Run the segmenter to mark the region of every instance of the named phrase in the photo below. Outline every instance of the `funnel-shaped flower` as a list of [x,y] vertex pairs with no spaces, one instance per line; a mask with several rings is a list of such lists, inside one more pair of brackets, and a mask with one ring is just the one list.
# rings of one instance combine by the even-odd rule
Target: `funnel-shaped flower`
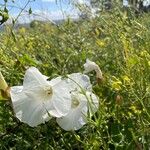
[[87,121],[87,115],[88,111],[92,114],[96,112],[98,108],[98,104],[99,105],[97,97],[92,93],[92,86],[90,82],[90,80],[88,76],[80,73],[74,73],[70,75],[69,74],[67,80],[66,78],[66,83],[65,87],[68,87],[69,92],[70,90],[71,100],[70,98],[71,104],[71,108],[69,112],[66,116],[59,118],[57,118],[57,122],[63,129],[68,131],[71,130],[77,130],[81,128]]
[[73,130],[77,130],[81,128],[81,127],[87,123],[88,111],[91,115],[93,114],[97,111],[99,104],[97,97],[92,93],[87,91],[85,95],[78,92],[72,92],[71,95],[71,108],[69,112],[66,116],[59,118],[57,118],[57,122],[61,128],[62,128],[67,131]]
[[98,79],[102,79],[103,78],[101,69],[100,68],[96,63],[91,61],[88,59],[87,59],[85,64],[84,65],[84,69],[85,69],[84,73],[88,73],[94,70],[96,73],[97,80]]
[[51,118],[50,116],[59,117],[65,116],[67,114],[71,107],[70,96],[69,92],[67,88],[65,88],[64,83],[61,79],[61,77],[56,78],[50,81],[47,81],[48,77],[45,76],[40,73],[37,68],[31,67],[26,72],[24,79],[23,86],[16,86],[12,87],[10,92],[13,106],[16,116],[19,120],[28,124],[33,127],[33,126],[37,126],[38,124],[43,123]]

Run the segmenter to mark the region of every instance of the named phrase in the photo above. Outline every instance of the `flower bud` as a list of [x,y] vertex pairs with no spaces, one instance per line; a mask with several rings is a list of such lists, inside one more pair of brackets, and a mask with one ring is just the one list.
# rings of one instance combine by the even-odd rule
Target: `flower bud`
[[116,98],[116,103],[117,105],[121,105],[123,101],[123,97],[119,95],[117,95]]
[[96,78],[98,83],[101,83],[103,80],[102,72],[100,68],[96,63],[91,61],[88,59],[87,59],[85,64],[84,65],[84,70],[85,68],[84,73],[88,73],[94,70],[96,73]]
[[8,86],[1,72],[0,73],[0,89],[5,90]]
[[8,89],[10,89],[7,84],[1,72],[0,73],[0,97],[7,99],[9,99],[10,95],[10,90]]

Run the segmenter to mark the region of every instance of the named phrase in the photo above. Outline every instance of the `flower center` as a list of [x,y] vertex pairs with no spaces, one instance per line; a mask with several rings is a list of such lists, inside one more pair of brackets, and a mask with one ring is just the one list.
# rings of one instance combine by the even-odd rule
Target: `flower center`
[[50,86],[45,86],[44,89],[44,94],[47,96],[52,96],[53,95],[53,91],[51,86],[49,85]]
[[79,103],[80,104],[79,100],[75,97],[74,96],[72,97],[71,108],[75,108],[78,107]]

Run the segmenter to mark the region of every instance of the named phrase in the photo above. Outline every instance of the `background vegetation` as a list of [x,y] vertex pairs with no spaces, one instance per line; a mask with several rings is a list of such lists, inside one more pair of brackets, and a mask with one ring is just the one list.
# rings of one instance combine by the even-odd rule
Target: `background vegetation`
[[129,10],[125,12],[115,7],[112,11],[103,12],[100,16],[92,19],[73,21],[69,19],[59,25],[55,25],[47,22],[43,23],[38,21],[33,21],[28,28],[21,26],[13,30],[10,26],[6,26],[4,30],[0,32],[0,68],[10,86],[21,85],[25,71],[30,66],[35,66],[44,74],[52,78],[56,76],[76,72],[82,72],[86,58],[95,61],[100,67],[104,76],[104,81],[98,84],[95,80],[94,73],[90,74],[94,92],[100,97],[100,106],[95,119],[89,120],[89,123],[78,131],[74,132],[67,132],[61,129],[53,120],[34,128],[20,122],[14,117],[10,101],[0,101],[0,149],[5,150],[10,149],[14,150],[29,149],[50,150],[77,149],[98,150],[100,149],[105,150],[109,149],[114,150],[148,150],[150,147],[150,14],[143,14],[137,17],[133,12]]

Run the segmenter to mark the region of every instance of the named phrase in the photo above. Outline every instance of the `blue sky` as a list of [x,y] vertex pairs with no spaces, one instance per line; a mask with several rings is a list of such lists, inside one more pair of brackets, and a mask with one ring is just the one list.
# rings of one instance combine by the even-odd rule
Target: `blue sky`
[[[36,1],[31,0],[33,1],[29,3],[26,8],[25,11],[23,11],[21,16],[19,17],[18,21],[22,23],[30,22],[31,21],[35,19],[44,20],[54,20],[65,19],[66,17],[77,18],[78,14],[78,11],[74,8],[73,7],[69,2],[69,0],[61,0],[61,2],[60,4],[60,0],[57,0],[57,2],[56,4],[56,0],[34,0]],[[16,18],[19,13],[20,13],[21,9],[25,6],[28,1],[29,0],[15,0],[15,3],[11,2],[11,0],[9,0],[8,4],[9,12],[12,18]],[[34,14],[30,15],[28,13],[29,8],[31,8],[33,13]],[[85,0],[77,0],[82,3]],[[0,4],[1,3],[3,0],[0,0]]]
[[[33,1],[29,3],[27,8],[31,7],[33,11],[38,10],[44,10],[55,11],[59,9],[60,9],[60,4],[58,1],[57,4],[55,0],[36,0],[34,1]],[[9,2],[9,5],[17,6],[18,7],[23,8],[28,1],[29,0],[15,0],[15,3]],[[64,8],[66,8],[70,5],[69,4],[68,0],[64,0],[61,2],[61,6]],[[13,13],[18,13],[20,10],[16,8],[12,8],[11,11]]]
[[[26,23],[36,19],[41,20],[55,20],[64,19],[68,17],[73,18],[78,18],[79,11],[76,9],[69,3],[69,0],[58,0],[56,4],[56,0],[30,0],[31,2],[27,5],[26,9],[22,13],[18,20],[18,22],[22,23]],[[20,12],[23,7],[25,6],[28,1],[28,0],[14,0],[15,2],[16,3],[10,2],[13,0],[8,0],[9,12],[11,16],[11,18],[15,19]],[[80,4],[86,3],[91,0],[70,0],[70,1],[75,2],[82,3]],[[33,13],[32,15],[28,15],[30,14],[28,12],[29,8],[31,8]],[[146,3],[150,4],[150,0],[145,0]],[[128,0],[123,0],[126,6]],[[2,4],[4,1],[5,0],[0,0],[0,4]],[[11,22],[11,19],[10,20]]]

